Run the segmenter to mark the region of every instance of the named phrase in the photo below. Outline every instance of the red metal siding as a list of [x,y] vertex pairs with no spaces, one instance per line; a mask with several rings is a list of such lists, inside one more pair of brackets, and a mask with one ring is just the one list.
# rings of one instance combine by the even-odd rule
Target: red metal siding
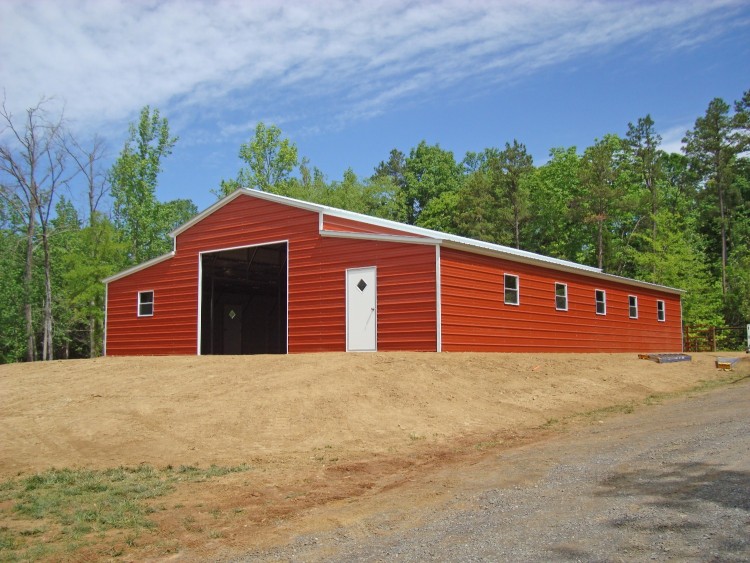
[[[183,260],[171,259],[121,279],[110,282],[107,294],[107,338],[106,349],[107,355],[141,355],[196,354],[197,308],[197,263],[193,269]],[[154,315],[149,317],[137,317],[138,291],[154,290]]]
[[[657,352],[681,351],[681,335],[680,300],[678,295],[524,264],[447,249],[441,249],[442,349],[448,351],[529,351],[552,352],[623,352],[628,351]],[[505,273],[519,275],[520,306],[504,304],[503,277]],[[568,284],[568,311],[558,311],[555,307],[555,282]],[[596,289],[606,290],[607,315],[596,315],[594,294]],[[638,319],[629,319],[628,295],[638,296]],[[666,302],[666,322],[657,322],[656,299]]]
[[342,351],[346,350],[345,289],[345,269],[373,266],[377,267],[377,328],[378,350],[385,351],[403,350],[436,351],[436,312],[435,251],[432,246],[321,238],[309,263],[290,264],[289,301],[289,352]]
[[[221,206],[177,236],[175,257],[108,283],[107,353],[113,355],[162,354],[195,354],[198,348],[199,252],[288,241],[288,352],[343,351],[346,346],[345,269],[373,266],[377,267],[378,301],[378,350],[437,350],[435,246],[427,244],[413,244],[319,236],[319,213],[243,194]],[[570,351],[593,352],[638,351],[676,351],[681,349],[681,324],[679,295],[501,259],[441,247],[442,349],[448,351]],[[364,233],[405,235],[402,231],[330,217],[326,219],[326,229]],[[519,275],[520,306],[503,304],[503,273]],[[137,292],[154,290],[154,317],[137,317]],[[568,311],[555,310],[555,282],[568,284]],[[607,316],[595,315],[594,289],[607,291]],[[628,295],[638,296],[639,319],[628,319]],[[666,322],[656,321],[656,299],[666,302]]]
[[[234,247],[288,241],[288,348],[288,352],[343,351],[346,345],[345,300],[345,269],[376,265],[378,290],[378,350],[436,350],[436,311],[435,250],[433,246],[319,237],[319,217],[317,213],[248,196],[239,196],[177,236],[175,257],[110,283],[108,289],[107,355],[196,354],[198,346],[198,275],[199,253]],[[137,291],[153,290],[155,294],[154,317],[136,317]]]
[[369,224],[349,219],[327,215],[324,218],[324,229],[332,231],[361,233],[409,236],[420,238],[428,238],[421,235],[414,234],[401,230],[384,227],[377,225]]

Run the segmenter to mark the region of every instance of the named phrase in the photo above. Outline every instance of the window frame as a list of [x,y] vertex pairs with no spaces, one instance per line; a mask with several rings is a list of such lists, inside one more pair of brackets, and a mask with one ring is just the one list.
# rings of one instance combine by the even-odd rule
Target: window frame
[[[606,294],[606,290],[595,289],[595,310],[597,315],[602,316],[606,316],[607,312]],[[602,305],[602,312],[599,311],[600,307],[599,306],[600,302]],[[602,298],[600,301],[598,298],[601,293]]]
[[[137,302],[137,317],[150,317],[154,316],[155,306],[155,294],[154,290],[144,290],[138,291]],[[143,305],[150,305],[150,313],[144,313],[142,309]],[[151,294],[151,300],[147,301],[143,300],[142,296],[146,295]]]
[[[519,276],[514,274],[504,273],[503,282],[503,290],[504,304],[509,305],[516,306],[520,306],[520,280]],[[515,288],[508,289],[508,282],[509,277],[515,279]],[[515,301],[508,301],[508,291],[515,292]]]
[[656,300],[657,308],[656,306],[657,314],[657,322],[666,322],[666,304],[664,300]]
[[[561,282],[555,282],[555,309],[559,311],[568,311],[568,284]],[[558,303],[559,298],[564,299],[564,306],[560,307]],[[563,295],[558,295],[558,288],[563,288]]]
[[638,297],[634,295],[629,295],[628,299],[629,319],[638,319]]

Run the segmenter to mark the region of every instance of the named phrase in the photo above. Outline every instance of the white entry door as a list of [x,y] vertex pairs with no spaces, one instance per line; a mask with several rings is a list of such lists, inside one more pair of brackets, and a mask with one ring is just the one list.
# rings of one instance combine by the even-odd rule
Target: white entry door
[[377,351],[377,314],[376,267],[362,268],[350,269],[346,271],[346,306],[347,328],[347,351]]

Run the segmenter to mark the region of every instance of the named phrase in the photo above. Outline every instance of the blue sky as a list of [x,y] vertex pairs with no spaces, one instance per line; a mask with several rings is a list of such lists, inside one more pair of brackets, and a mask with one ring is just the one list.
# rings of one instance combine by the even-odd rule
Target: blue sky
[[423,140],[453,151],[458,161],[464,154],[518,139],[541,164],[552,147],[576,145],[581,150],[609,132],[624,135],[629,122],[651,113],[667,150],[679,150],[681,138],[715,96],[731,103],[750,87],[750,2],[735,0],[687,0],[670,2],[588,1],[323,1],[277,2],[2,0],[0,4],[0,84],[8,107],[17,114],[47,95],[65,107],[65,117],[83,140],[98,132],[106,140],[111,161],[123,146],[128,126],[145,104],[158,107],[180,139],[161,176],[158,197],[163,200],[189,196],[201,209],[216,201],[210,191],[223,179],[235,177],[241,163],[237,156],[239,145],[249,139],[257,121],[276,124],[330,180],[340,180],[346,167],[365,177],[395,147],[406,153]]

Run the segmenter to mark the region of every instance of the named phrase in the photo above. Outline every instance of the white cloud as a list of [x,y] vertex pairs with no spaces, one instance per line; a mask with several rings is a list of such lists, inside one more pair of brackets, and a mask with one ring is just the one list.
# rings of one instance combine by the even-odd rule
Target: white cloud
[[670,153],[680,153],[682,148],[682,140],[685,136],[688,130],[692,129],[695,123],[686,123],[671,127],[661,132],[662,140],[661,144],[659,148],[664,151]]
[[[3,0],[0,4],[0,81],[11,107],[23,108],[35,104],[42,95],[64,98],[68,117],[93,128],[133,117],[144,104],[158,106],[173,119],[192,120],[217,116],[224,110],[244,110],[241,120],[248,124],[271,112],[286,121],[281,112],[300,117],[322,112],[338,123],[376,115],[401,102],[412,102],[480,74],[489,88],[589,52],[613,48],[658,32],[664,50],[697,38],[688,31],[713,20],[706,33],[731,23],[731,7],[742,5],[738,0],[641,3],[576,0],[539,2],[445,0],[432,2],[393,0],[250,2],[91,0]],[[317,101],[336,99],[336,104],[320,110]],[[224,134],[243,129],[226,125]]]

